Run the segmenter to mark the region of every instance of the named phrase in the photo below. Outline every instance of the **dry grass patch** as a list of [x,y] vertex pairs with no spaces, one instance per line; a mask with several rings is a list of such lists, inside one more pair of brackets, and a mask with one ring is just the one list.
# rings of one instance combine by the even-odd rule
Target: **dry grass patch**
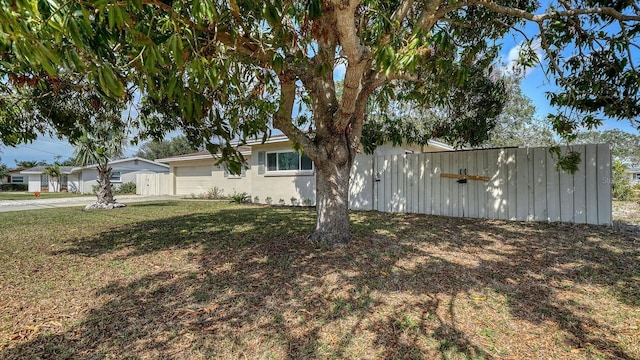
[[160,203],[134,204],[118,211],[89,213],[73,208],[0,214],[0,273],[4,274],[0,287],[0,359],[47,358],[233,359],[237,358],[418,359],[564,358],[569,359],[640,359],[640,240],[633,228],[624,229],[564,224],[523,223],[428,216],[356,212],[352,214],[354,242],[345,249],[325,249],[304,241],[314,224],[314,212],[306,209],[230,205],[218,202],[169,201]]

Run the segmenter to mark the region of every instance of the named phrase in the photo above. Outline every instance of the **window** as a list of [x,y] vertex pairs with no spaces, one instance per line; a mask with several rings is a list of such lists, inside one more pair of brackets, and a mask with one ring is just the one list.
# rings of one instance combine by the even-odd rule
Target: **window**
[[633,180],[640,180],[640,173],[634,173],[633,176]]
[[267,153],[266,160],[266,167],[268,172],[289,171],[313,171],[313,161],[308,157],[306,155],[291,151],[283,151],[281,152],[273,152]]
[[117,182],[121,181],[121,172],[119,171],[114,171],[110,173],[112,174],[111,175],[110,180],[113,182]]
[[237,175],[236,174],[232,174],[227,170],[229,169],[224,168],[224,177],[228,178],[229,179],[239,179],[243,177],[246,177],[246,172],[248,169],[248,167],[243,165],[241,170],[241,174]]
[[24,183],[24,176],[18,175],[14,175],[13,177],[12,175],[10,182],[13,184],[20,184]]

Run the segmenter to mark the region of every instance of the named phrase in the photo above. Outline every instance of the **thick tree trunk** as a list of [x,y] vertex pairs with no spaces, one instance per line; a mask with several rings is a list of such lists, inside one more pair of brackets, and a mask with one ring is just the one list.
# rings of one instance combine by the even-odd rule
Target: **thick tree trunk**
[[325,163],[316,164],[316,199],[317,215],[316,228],[309,238],[310,241],[320,243],[334,247],[347,245],[351,239],[349,216],[349,181],[351,162],[349,161],[341,165],[336,164],[329,161]]
[[98,177],[98,183],[99,187],[98,191],[96,195],[98,204],[111,204],[115,202],[113,197],[112,186],[110,179],[111,175],[111,168],[105,169],[99,166],[97,167]]

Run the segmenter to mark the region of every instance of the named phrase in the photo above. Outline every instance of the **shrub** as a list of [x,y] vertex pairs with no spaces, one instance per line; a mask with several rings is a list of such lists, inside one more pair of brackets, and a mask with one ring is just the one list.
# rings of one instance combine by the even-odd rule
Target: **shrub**
[[121,184],[118,188],[117,187],[116,193],[121,194],[135,194],[136,192],[136,184],[133,182],[129,182]]
[[234,194],[230,196],[230,201],[233,203],[247,203],[251,201],[251,197],[248,193],[244,192],[242,193],[234,193]]
[[273,203],[273,199],[270,197],[266,197],[265,199],[265,203],[269,205],[271,205]]
[[279,205],[285,205],[285,200],[281,198],[280,200],[279,198]]
[[253,198],[253,202],[255,203],[259,203],[260,201],[258,196],[256,196]]
[[226,198],[224,195],[224,190],[215,186],[217,187],[210,188],[206,194],[208,194],[207,197],[207,198],[217,200]]
[[619,161],[614,161],[612,168],[612,196],[618,200],[626,201],[634,199],[634,193],[633,188],[628,177],[625,172],[626,166]]
[[293,206],[297,206],[298,204],[298,199],[294,197],[291,197],[290,199],[292,207]]
[[26,191],[29,189],[28,188],[27,184],[1,184],[0,187],[0,191]]
[[304,198],[303,201],[303,205],[306,206],[311,206],[312,202],[310,198]]

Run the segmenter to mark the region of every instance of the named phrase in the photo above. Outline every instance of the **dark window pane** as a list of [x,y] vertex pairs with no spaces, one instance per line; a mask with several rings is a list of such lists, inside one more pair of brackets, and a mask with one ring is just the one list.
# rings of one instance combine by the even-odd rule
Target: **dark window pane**
[[278,153],[278,170],[284,171],[285,170],[299,170],[299,154],[292,152],[285,152],[281,153]]
[[301,157],[301,170],[312,170],[313,168],[312,161],[310,158],[303,154]]
[[277,154],[275,153],[268,153],[267,156],[267,167],[268,171],[276,171],[277,169]]

